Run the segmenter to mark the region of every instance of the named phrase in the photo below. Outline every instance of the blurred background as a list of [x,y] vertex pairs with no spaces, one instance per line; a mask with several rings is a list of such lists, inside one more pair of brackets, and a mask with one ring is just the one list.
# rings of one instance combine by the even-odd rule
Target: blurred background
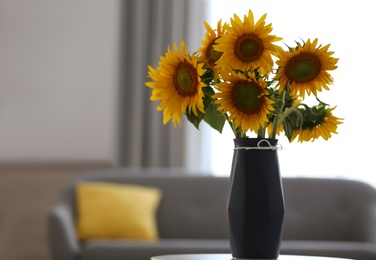
[[162,113],[155,110],[157,104],[149,100],[151,91],[145,86],[148,65],[156,66],[167,47],[184,39],[190,52],[198,49],[205,34],[203,23],[206,19],[214,28],[219,18],[228,21],[236,12],[240,17],[252,9],[257,19],[267,12],[267,22],[273,23],[273,33],[283,38],[282,44],[293,45],[295,41],[318,38],[323,45],[331,44],[330,49],[339,60],[338,69],[332,72],[334,83],[329,91],[320,93],[320,99],[336,107],[335,115],[345,120],[338,128],[338,134],[328,141],[319,140],[312,143],[288,143],[283,136],[279,141],[283,148],[279,153],[281,176],[302,176],[333,177],[357,179],[376,185],[375,171],[373,167],[375,140],[373,135],[375,124],[373,119],[375,90],[372,71],[376,53],[372,49],[374,38],[371,27],[376,21],[368,0],[338,2],[319,0],[308,2],[293,0],[265,0],[261,1],[233,0],[0,0],[0,259],[49,259],[45,247],[45,214],[65,181],[84,171],[114,167],[182,167],[217,175],[229,175],[233,150],[233,137],[227,128],[221,135],[203,124],[199,131],[185,121],[176,129],[170,124],[162,125]]

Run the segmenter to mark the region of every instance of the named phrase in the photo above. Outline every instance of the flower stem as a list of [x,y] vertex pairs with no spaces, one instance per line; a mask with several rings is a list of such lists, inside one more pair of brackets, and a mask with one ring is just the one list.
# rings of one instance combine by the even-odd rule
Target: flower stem
[[271,134],[270,134],[269,138],[271,138],[275,139],[276,137],[277,130],[280,123],[280,116],[279,114],[275,116],[273,121]]
[[258,131],[257,136],[259,138],[265,138],[266,131],[266,127],[260,127]]
[[232,122],[234,121],[229,120],[229,116],[225,113],[223,113],[223,115],[228,123],[229,123],[231,129],[235,136],[235,138],[239,138],[244,137],[246,136],[242,133],[241,129],[235,127],[234,123]]
[[282,97],[279,101],[278,103],[278,107],[277,109],[282,112],[275,115],[272,126],[272,130],[270,136],[270,138],[276,138],[277,131],[279,126],[283,121],[282,119],[281,121],[281,114],[283,114],[283,112],[285,104],[286,91],[284,90],[282,93]]

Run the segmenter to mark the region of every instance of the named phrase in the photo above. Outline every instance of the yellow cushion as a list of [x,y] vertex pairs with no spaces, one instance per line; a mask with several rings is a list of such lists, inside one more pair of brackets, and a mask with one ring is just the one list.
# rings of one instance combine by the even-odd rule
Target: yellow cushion
[[77,235],[80,240],[107,238],[129,239],[153,241],[158,238],[158,231],[156,221],[156,213],[161,197],[161,191],[156,188],[133,185],[119,184],[100,182],[83,182],[78,184],[76,188],[77,202]]

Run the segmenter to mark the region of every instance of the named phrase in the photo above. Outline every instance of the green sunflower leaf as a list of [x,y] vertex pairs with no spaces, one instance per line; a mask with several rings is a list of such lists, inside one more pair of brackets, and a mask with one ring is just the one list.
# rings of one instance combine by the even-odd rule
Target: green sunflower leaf
[[211,85],[209,84],[213,81],[214,75],[214,73],[212,69],[207,69],[205,73],[201,76],[201,81],[205,83],[207,85]]
[[220,133],[222,133],[223,128],[226,121],[225,118],[221,112],[217,110],[217,105],[212,102],[211,102],[206,110],[205,116],[204,117],[204,121],[209,124],[212,128],[216,130]]
[[204,97],[203,102],[204,100],[204,104],[205,106],[205,102],[208,98],[211,102],[212,100],[211,96],[215,94],[215,93],[213,89],[209,84],[208,86],[207,86],[203,88],[202,89],[205,96]]
[[[201,122],[205,116],[205,114],[199,111],[197,117],[196,115],[192,113],[187,109],[186,112],[186,116],[189,122],[190,122],[198,129]],[[207,111],[207,110],[209,106],[212,101],[211,97],[214,93],[214,90],[209,86],[207,86],[203,88],[204,97],[203,98],[203,102],[205,111]]]
[[204,113],[200,112],[199,110],[198,112],[198,116],[194,115],[193,113],[189,113],[187,109],[186,114],[186,116],[189,122],[191,122],[198,130],[199,128],[199,126],[201,122],[204,117]]
[[207,86],[203,88],[204,98],[203,96],[203,101],[205,112],[205,113],[198,111],[198,116],[195,115],[187,110],[186,111],[186,116],[189,122],[190,122],[198,129],[201,122],[203,120],[207,123],[214,129],[222,133],[223,128],[225,123],[225,118],[221,112],[217,110],[218,105],[215,104],[213,99],[212,98],[212,94],[213,96],[215,92],[211,86]]
[[303,116],[301,112],[303,110],[295,109],[284,119],[283,124],[283,126],[285,134],[289,141],[291,142],[291,139],[293,132],[301,128],[303,123]]
[[285,134],[289,141],[291,142],[291,138],[293,133],[293,128],[291,124],[291,121],[287,119],[285,119],[284,123],[283,121],[283,126]]
[[225,123],[225,118],[221,112],[217,110],[218,105],[214,103],[214,101],[212,97],[215,93],[212,87],[208,86],[203,88],[204,96],[203,101],[205,109],[205,114],[203,118],[206,123],[207,123],[214,129],[221,133],[222,133],[223,128]]

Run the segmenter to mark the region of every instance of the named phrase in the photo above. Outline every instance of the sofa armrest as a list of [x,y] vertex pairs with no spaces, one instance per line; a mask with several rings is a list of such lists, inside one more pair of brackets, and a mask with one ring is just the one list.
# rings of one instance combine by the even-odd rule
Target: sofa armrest
[[80,245],[76,238],[74,222],[67,208],[61,206],[54,206],[51,210],[48,215],[48,240],[49,250],[50,256],[52,260],[78,260],[80,252]]

